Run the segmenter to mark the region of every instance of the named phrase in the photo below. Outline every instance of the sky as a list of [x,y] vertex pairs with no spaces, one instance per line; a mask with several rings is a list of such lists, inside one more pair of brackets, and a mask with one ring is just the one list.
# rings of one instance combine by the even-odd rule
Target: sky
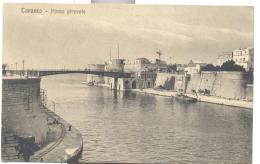
[[[197,60],[209,63],[216,63],[216,58],[224,52],[228,52],[238,48],[254,46],[254,7],[196,6],[151,5],[143,5],[123,4],[119,5],[111,4],[66,5],[42,4],[4,4],[4,11],[3,40],[3,62],[8,64],[14,68],[15,63],[18,62],[18,69],[22,67],[22,60],[25,60],[25,69],[53,69],[58,68],[79,69],[84,68],[89,64],[103,63],[109,59],[111,48],[111,54],[112,58],[117,58],[117,45],[119,45],[119,52],[120,58],[129,59],[133,59],[143,57],[153,60],[158,57],[156,51],[160,50],[162,54],[161,58],[169,63],[187,63],[191,60]],[[31,9],[41,9],[44,13],[22,13],[20,8]],[[67,14],[67,10],[84,10],[84,14]],[[64,10],[64,14],[51,13],[51,9],[60,10]]]

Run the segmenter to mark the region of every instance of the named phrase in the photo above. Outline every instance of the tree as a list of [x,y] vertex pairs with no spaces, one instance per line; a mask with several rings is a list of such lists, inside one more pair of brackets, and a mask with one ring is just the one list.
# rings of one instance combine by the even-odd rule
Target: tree
[[167,65],[169,73],[170,72],[178,70],[177,69],[177,65],[175,64],[170,64],[168,65]]
[[215,65],[209,64],[207,65],[201,68],[203,69],[200,70],[205,71],[218,71],[217,68],[218,67],[213,66]]
[[2,64],[2,75],[5,76],[6,74],[6,72],[7,64]]
[[221,67],[220,66],[221,71],[234,71],[245,72],[245,70],[242,66],[238,65],[237,66],[233,60],[229,60],[229,61],[224,62]]

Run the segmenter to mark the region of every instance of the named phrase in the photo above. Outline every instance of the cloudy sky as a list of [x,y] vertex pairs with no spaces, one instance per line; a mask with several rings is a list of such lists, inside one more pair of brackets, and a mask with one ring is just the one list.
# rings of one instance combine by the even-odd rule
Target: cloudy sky
[[[187,6],[174,6],[168,5],[164,6],[140,5],[106,5],[102,4],[90,5],[19,5],[4,5],[4,17],[3,62],[11,64],[18,62],[18,67],[21,67],[21,63],[24,58],[26,68],[84,68],[89,63],[102,63],[109,59],[109,50],[111,47],[112,57],[117,58],[117,44],[119,44],[120,50],[120,58],[133,59],[139,57],[145,57],[153,61],[157,57],[156,51],[161,50],[163,60],[175,63],[188,63],[190,59],[213,63],[219,54],[241,47],[254,46],[254,11],[252,7],[231,7]],[[85,10],[85,14],[79,15],[56,14],[50,14],[51,9],[61,9],[66,11],[70,9],[81,9]],[[21,13],[21,8],[38,8],[48,12],[29,14]]]

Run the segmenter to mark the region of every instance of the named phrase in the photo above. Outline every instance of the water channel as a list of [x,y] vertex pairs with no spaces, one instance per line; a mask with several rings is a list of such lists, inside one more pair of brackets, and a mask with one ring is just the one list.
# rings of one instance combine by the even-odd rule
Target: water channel
[[78,74],[61,75],[47,76],[42,78],[41,87],[47,90],[48,100],[56,102],[55,112],[77,128],[83,135],[84,148],[79,162],[134,162],[193,163],[226,163],[230,164],[237,163],[251,163],[252,151],[252,110],[227,106],[204,103],[191,104],[180,102],[166,97],[129,92],[115,92],[107,88],[95,87],[91,87],[81,83],[86,80],[86,75]]

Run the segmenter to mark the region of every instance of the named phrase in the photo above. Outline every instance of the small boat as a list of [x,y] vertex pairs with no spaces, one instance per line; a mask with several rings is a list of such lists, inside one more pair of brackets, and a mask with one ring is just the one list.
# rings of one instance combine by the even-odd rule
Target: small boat
[[88,81],[90,82],[82,82],[82,84],[87,84],[89,86],[93,86],[94,84],[94,82],[92,81]]
[[194,103],[198,101],[197,98],[190,97],[182,93],[178,93],[175,98],[178,100],[180,100]]
[[86,84],[89,86],[94,86],[94,82],[92,81],[90,81]]

